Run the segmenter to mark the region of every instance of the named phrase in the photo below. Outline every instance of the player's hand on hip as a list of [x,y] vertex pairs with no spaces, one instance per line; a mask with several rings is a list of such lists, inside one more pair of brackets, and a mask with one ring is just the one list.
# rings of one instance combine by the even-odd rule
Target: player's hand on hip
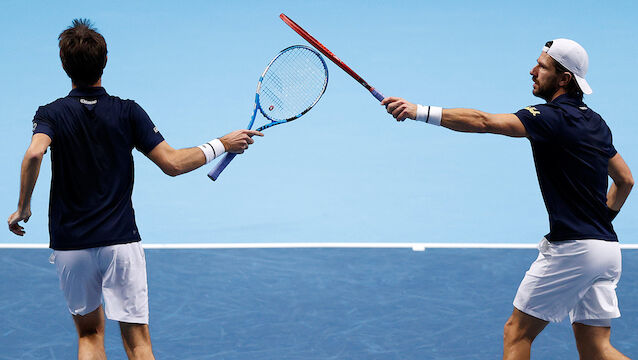
[[385,106],[388,113],[389,113],[398,121],[403,121],[408,118],[415,120],[417,112],[417,105],[409,102],[403,98],[393,97],[386,97],[380,104]]
[[8,221],[9,230],[15,234],[21,236],[25,234],[24,228],[17,223],[24,220],[25,224],[29,219],[31,215],[30,209],[25,210],[19,210],[15,212],[9,216]]
[[241,154],[247,149],[250,144],[255,143],[251,136],[263,136],[263,133],[256,131],[243,129],[245,130],[237,130],[230,133],[220,138],[220,140],[224,146],[227,152]]

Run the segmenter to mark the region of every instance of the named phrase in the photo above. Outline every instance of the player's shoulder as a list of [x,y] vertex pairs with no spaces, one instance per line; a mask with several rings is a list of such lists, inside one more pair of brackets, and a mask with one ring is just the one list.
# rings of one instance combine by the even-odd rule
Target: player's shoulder
[[555,104],[549,103],[539,104],[526,106],[519,110],[516,114],[518,115],[522,115],[526,117],[538,118],[553,117],[560,108]]
[[40,115],[41,116],[45,116],[54,114],[60,111],[66,107],[71,100],[67,95],[66,97],[62,97],[48,103],[44,105],[39,106],[36,112],[36,116]]
[[57,98],[57,99],[39,107],[39,108],[48,109],[54,109],[67,103],[72,99],[68,96],[64,96],[66,97]]
[[109,94],[108,96],[110,104],[111,110],[119,113],[123,116],[128,117],[135,117],[144,112],[144,110],[139,104],[136,100]]
[[139,108],[141,107],[137,101],[133,99],[128,98],[124,98],[116,95],[110,95],[109,93],[109,98],[110,98],[112,102],[121,104],[123,107],[130,108]]

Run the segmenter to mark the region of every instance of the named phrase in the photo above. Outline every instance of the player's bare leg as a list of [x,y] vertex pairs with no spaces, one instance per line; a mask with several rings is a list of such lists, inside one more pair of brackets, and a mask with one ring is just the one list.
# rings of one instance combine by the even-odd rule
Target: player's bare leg
[[154,356],[152,352],[152,348],[148,324],[137,324],[120,322],[120,329],[125,350],[129,359],[142,360],[155,360]]
[[588,326],[577,322],[572,324],[578,350],[581,360],[597,359],[614,360],[629,360],[629,358],[622,354],[611,345],[610,341],[611,327],[606,327]]
[[85,315],[74,315],[73,318],[78,334],[78,360],[106,360],[106,356],[104,348],[104,331],[105,321],[102,306],[100,306],[95,310]]
[[515,308],[504,327],[504,343],[503,360],[515,360],[530,359],[531,345],[536,336],[545,328],[548,322],[526,314]]

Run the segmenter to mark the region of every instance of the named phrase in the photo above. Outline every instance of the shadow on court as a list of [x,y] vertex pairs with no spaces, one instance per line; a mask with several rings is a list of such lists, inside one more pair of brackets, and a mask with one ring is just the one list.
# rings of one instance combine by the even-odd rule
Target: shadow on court
[[[511,303],[519,282],[538,252],[534,250],[493,249],[427,249],[424,253],[401,249],[214,249],[208,250],[146,250],[149,279],[151,331],[155,354],[158,359],[495,359],[501,357],[502,327],[512,309]],[[75,330],[57,283],[54,266],[48,263],[49,249],[2,249],[0,257],[0,359],[73,359],[76,355]],[[626,249],[623,253],[623,274],[618,290],[622,318],[613,321],[612,340],[616,347],[630,357],[638,357],[638,251]],[[576,359],[577,355],[570,325],[564,322],[548,326],[538,339],[533,350],[532,359]],[[116,323],[108,321],[106,346],[109,359],[125,359]]]

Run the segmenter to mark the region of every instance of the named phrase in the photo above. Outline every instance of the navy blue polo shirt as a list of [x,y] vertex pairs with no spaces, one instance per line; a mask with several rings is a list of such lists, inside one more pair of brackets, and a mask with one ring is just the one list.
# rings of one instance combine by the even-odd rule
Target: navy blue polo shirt
[[52,175],[50,196],[49,217],[50,247],[57,250],[81,249],[140,241],[140,236],[136,225],[131,198],[134,180],[134,167],[132,153],[134,147],[147,154],[164,139],[143,109],[135,102],[108,95],[103,87],[73,89],[68,96],[38,108],[33,121],[33,133],[45,133],[52,139],[51,148]]
[[551,241],[594,239],[617,241],[617,237],[611,224],[606,203],[608,184],[608,160],[617,153],[612,143],[612,134],[604,120],[579,99],[562,95],[548,103],[527,107],[515,113],[526,129],[533,153],[539,184],[549,216],[550,232],[545,237]]

